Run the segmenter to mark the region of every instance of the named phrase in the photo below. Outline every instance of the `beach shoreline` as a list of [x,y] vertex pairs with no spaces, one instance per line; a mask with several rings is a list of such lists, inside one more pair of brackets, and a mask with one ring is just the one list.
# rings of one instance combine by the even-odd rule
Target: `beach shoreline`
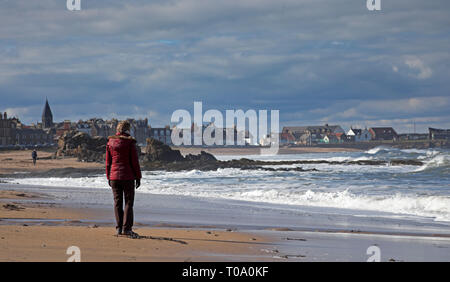
[[[46,191],[41,187],[6,184],[0,184],[0,219],[0,261],[60,261],[68,258],[63,249],[73,245],[80,247],[83,254],[83,261],[238,261],[278,262],[289,261],[295,262],[308,261],[365,261],[367,257],[366,250],[371,246],[379,246],[383,252],[382,261],[450,261],[450,229],[438,224],[425,224],[420,228],[413,222],[397,220],[386,221],[382,224],[363,220],[356,222],[354,217],[342,218],[327,214],[322,215],[306,212],[300,217],[293,217],[291,222],[282,222],[286,212],[277,212],[276,208],[258,212],[251,203],[192,199],[182,197],[140,194],[137,199],[135,230],[147,238],[141,239],[118,238],[114,236],[114,219],[111,205],[105,204],[82,203],[50,195],[55,187],[49,187]],[[239,221],[234,213],[228,213],[234,205],[250,205]],[[109,191],[96,191],[98,196],[108,202]],[[4,205],[16,205],[15,211],[6,211]],[[28,208],[35,217],[26,214]],[[152,207],[142,207],[144,202]],[[33,192],[44,190],[41,194]]]
[[150,227],[137,224],[135,231],[139,232],[140,239],[132,239],[125,236],[115,236],[114,224],[103,210],[92,207],[75,208],[56,203],[47,195],[25,191],[20,190],[0,190],[0,261],[51,261],[55,262],[67,260],[66,249],[72,246],[80,247],[82,255],[82,261],[251,261],[255,260],[259,261],[267,259],[261,251],[265,246],[270,244],[269,237],[241,232],[234,232],[212,228],[168,227],[171,225]]

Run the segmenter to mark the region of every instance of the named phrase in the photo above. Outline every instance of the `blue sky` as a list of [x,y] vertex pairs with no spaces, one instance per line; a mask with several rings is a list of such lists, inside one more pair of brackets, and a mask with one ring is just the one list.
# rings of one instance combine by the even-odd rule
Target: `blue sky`
[[425,132],[428,126],[450,128],[450,2],[443,0],[382,0],[382,11],[368,12],[365,0],[160,0],[155,1],[81,0],[82,11],[67,12],[65,0],[0,0],[0,110],[17,116],[26,123],[39,121],[46,97],[48,97],[56,122],[66,119],[148,117],[152,126],[162,126],[169,123],[172,112],[178,109],[193,110],[193,101],[202,101],[205,109],[279,109],[281,125],[340,124],[345,128],[352,126],[393,126],[401,132],[411,132],[414,121],[418,131]]

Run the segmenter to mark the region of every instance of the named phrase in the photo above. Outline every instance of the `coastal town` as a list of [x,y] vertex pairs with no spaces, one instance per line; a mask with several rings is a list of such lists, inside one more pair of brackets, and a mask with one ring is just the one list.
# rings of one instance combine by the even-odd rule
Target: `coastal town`
[[[406,133],[400,134],[392,127],[350,128],[347,132],[339,125],[326,125],[296,126],[284,126],[279,135],[279,146],[347,146],[364,147],[384,144],[417,146],[442,147],[449,147],[450,129],[429,128],[427,133]],[[58,139],[67,132],[72,131],[84,132],[92,137],[107,137],[114,134],[119,120],[115,119],[105,120],[101,118],[92,118],[88,120],[54,122],[51,107],[46,98],[42,114],[41,122],[29,125],[23,124],[17,116],[9,117],[7,113],[0,114],[0,147],[5,148],[43,146],[52,146],[56,144]],[[145,146],[147,138],[153,138],[169,146],[173,145],[170,137],[175,126],[155,127],[150,126],[148,118],[138,119],[128,118],[131,125],[131,133],[140,145]],[[234,128],[233,133],[235,140],[239,136],[244,136],[245,146],[269,146],[272,141],[269,137],[258,139],[251,135],[248,130],[241,132]],[[222,128],[224,141],[230,131]],[[197,124],[192,124],[191,130],[193,132],[198,130]],[[202,132],[210,125],[202,125]]]

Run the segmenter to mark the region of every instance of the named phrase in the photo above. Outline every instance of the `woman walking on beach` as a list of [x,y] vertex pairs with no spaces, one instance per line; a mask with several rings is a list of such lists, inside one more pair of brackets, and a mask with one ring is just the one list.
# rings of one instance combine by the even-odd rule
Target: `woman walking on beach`
[[[108,141],[106,149],[106,173],[109,185],[112,189],[114,197],[114,208],[117,226],[116,224],[117,235],[126,235],[136,239],[139,235],[132,231],[134,217],[133,210],[135,191],[140,186],[141,172],[138,159],[136,144],[136,140],[130,136],[130,123],[127,121],[123,121],[118,124],[116,135],[108,137]],[[123,201],[125,198],[125,209],[123,209]]]

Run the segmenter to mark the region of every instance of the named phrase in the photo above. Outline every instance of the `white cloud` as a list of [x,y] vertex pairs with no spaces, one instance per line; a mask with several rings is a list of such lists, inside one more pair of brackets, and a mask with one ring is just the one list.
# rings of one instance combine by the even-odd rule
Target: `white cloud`
[[417,72],[419,73],[413,75],[419,79],[426,79],[431,77],[433,72],[432,72],[431,68],[430,68],[423,63],[423,61],[418,58],[413,58],[408,58],[405,60],[405,64],[411,69],[419,71]]
[[28,115],[32,110],[33,107],[17,107],[13,108],[6,108],[1,111],[0,111],[1,113],[6,112],[9,118],[10,117],[19,117]]

